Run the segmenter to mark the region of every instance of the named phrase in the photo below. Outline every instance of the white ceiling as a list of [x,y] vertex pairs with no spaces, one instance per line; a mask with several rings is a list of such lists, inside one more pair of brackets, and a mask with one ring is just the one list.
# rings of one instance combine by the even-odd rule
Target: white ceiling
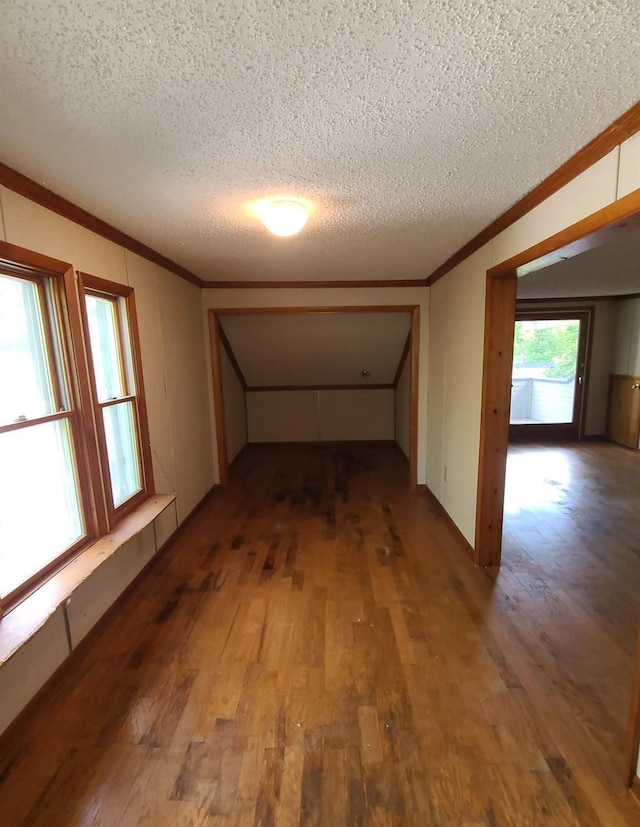
[[[406,313],[358,313],[338,314],[325,314],[221,316],[220,321],[248,386],[360,384],[364,387],[371,384],[388,384],[393,383],[410,327],[410,315]],[[370,370],[370,376],[366,379],[361,376],[361,370]]]
[[553,298],[599,296],[611,296],[640,293],[640,230],[629,230],[620,234],[610,242],[551,266],[518,279],[518,299],[529,298]]
[[[0,159],[206,279],[387,279],[424,277],[637,101],[640,59],[637,0],[487,0],[305,0],[36,0],[2,0],[0,34]],[[254,198],[292,193],[314,201],[315,210],[303,235],[287,240],[270,238],[247,209]]]

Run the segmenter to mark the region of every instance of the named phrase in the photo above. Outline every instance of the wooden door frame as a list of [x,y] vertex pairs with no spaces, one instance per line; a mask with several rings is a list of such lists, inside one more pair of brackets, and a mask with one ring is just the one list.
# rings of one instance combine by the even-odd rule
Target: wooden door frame
[[336,306],[308,307],[230,308],[209,308],[208,317],[216,441],[218,453],[219,485],[224,486],[228,485],[229,471],[228,455],[226,445],[226,430],[221,360],[221,334],[220,317],[236,315],[295,315],[405,313],[410,313],[410,428],[409,451],[409,477],[411,490],[415,490],[417,486],[419,366],[420,305],[410,305]]
[[516,301],[517,277],[539,270],[610,241],[630,227],[640,227],[640,188],[487,271],[484,338],[484,350],[475,541],[475,563],[484,566],[499,566],[501,557],[505,478],[509,431],[510,392]]
[[515,322],[531,320],[568,320],[575,319],[579,321],[580,327],[577,356],[574,399],[571,423],[559,423],[509,424],[509,436],[510,440],[523,439],[564,439],[569,440],[583,438],[586,421],[586,405],[595,308],[578,306],[580,299],[576,299],[576,306],[563,309],[541,310],[529,310],[516,307]]

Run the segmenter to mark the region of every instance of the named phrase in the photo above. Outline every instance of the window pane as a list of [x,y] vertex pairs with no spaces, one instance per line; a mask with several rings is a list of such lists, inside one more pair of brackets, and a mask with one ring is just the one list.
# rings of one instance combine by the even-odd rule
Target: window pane
[[511,425],[572,423],[573,419],[580,323],[578,319],[555,320],[550,319],[516,321],[515,327],[510,418]]
[[0,389],[0,424],[12,423],[22,417],[30,419],[54,413],[56,409],[53,388],[46,351],[38,286],[33,282],[0,274]]
[[117,305],[114,300],[87,294],[86,303],[90,335],[91,350],[93,359],[98,400],[105,401],[126,395],[124,380],[121,367],[120,348],[118,333]]
[[6,594],[12,591],[58,556],[84,534],[77,485],[72,456],[69,424],[66,419],[32,426],[0,434],[0,593]]
[[103,408],[104,425],[114,506],[117,507],[142,488],[138,457],[137,436],[134,421],[133,402],[129,401]]

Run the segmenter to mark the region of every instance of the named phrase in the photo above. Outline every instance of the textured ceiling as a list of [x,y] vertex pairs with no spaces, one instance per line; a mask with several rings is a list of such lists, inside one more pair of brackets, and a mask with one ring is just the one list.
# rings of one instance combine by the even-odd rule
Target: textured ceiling
[[632,230],[620,235],[610,242],[551,266],[518,279],[518,298],[549,298],[623,295],[633,293],[640,293],[640,231]]
[[[297,315],[262,315],[222,316],[221,323],[248,386],[352,384],[388,384],[393,383],[410,327],[409,313],[339,314],[324,313]],[[370,376],[365,379],[361,376],[361,370],[369,370]]]
[[[0,0],[0,159],[207,279],[366,279],[423,277],[625,111],[637,100],[640,62],[638,0],[489,0],[352,0],[65,0]],[[286,240],[270,238],[247,209],[254,199],[292,193],[314,201],[315,210],[303,235]]]

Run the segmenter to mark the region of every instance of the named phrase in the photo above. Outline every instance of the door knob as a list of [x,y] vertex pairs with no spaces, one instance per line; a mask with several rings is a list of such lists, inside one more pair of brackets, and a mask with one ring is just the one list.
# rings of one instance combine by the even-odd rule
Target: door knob
[[633,383],[631,387],[632,390],[640,390],[640,383]]

